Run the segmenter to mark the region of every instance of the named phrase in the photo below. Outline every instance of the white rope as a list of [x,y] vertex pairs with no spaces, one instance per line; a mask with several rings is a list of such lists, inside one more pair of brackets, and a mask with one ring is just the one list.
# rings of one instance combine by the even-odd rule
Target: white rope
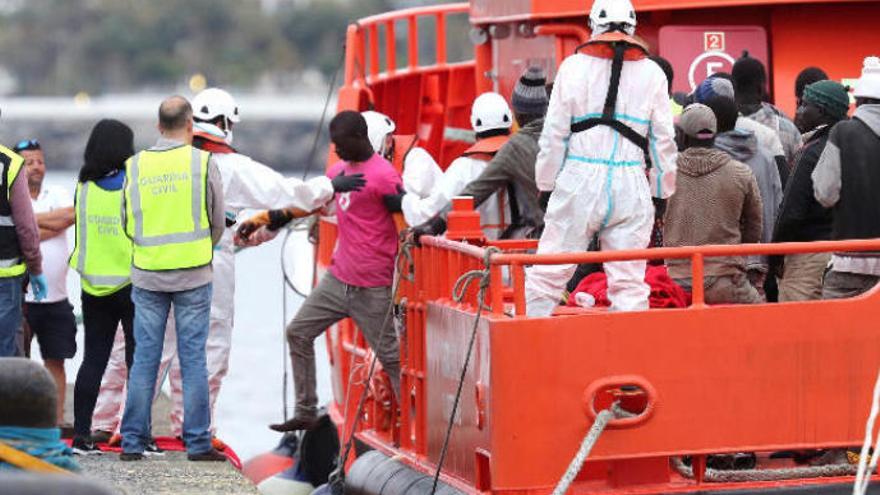
[[577,475],[581,470],[590,453],[610,421],[616,418],[626,416],[625,412],[619,408],[619,404],[616,401],[611,407],[598,413],[594,423],[583,440],[579,449],[565,472],[553,491],[552,495],[564,495]]
[[859,463],[853,490],[853,495],[864,495],[868,488],[871,476],[876,469],[880,452],[880,433],[877,437],[873,455],[870,460],[870,470],[868,467],[869,450],[871,446],[873,434],[877,417],[880,412],[880,372],[878,372],[878,377],[874,388],[872,405],[869,417],[866,424],[865,437],[860,454]]

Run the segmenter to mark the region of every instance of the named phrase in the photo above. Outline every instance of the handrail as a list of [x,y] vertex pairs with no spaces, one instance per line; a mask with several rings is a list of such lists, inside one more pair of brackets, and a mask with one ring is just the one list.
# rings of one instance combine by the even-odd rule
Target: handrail
[[[705,308],[704,281],[704,267],[707,259],[715,257],[841,252],[880,252],[880,238],[859,240],[725,245],[713,245],[657,248],[633,250],[539,254],[505,253],[491,254],[488,259],[495,276],[491,284],[492,314],[498,316],[501,312],[502,295],[504,291],[499,270],[506,265],[510,267],[514,308],[516,316],[526,315],[525,294],[525,266],[533,265],[576,264],[643,260],[690,259],[692,286],[692,308]],[[443,238],[425,236],[421,240],[423,245],[483,262],[487,253],[485,248]],[[447,274],[453,277],[462,275],[456,272]]]
[[420,241],[424,245],[442,249],[463,254],[467,256],[481,260],[485,257],[486,250],[482,247],[448,239],[443,237],[423,236]]
[[[350,25],[346,35],[345,86],[365,86],[367,77],[376,77],[382,74],[394,74],[397,70],[397,55],[395,22],[400,21],[407,21],[407,69],[414,70],[419,68],[418,47],[418,18],[435,17],[436,47],[437,61],[435,66],[443,66],[447,64],[446,49],[446,19],[449,15],[467,13],[470,7],[469,3],[456,3],[432,6],[409,8],[376,15],[362,19]],[[379,26],[384,26],[386,72],[380,72],[379,61]],[[369,48],[370,64],[366,66],[367,44]]]
[[534,265],[599,263],[606,262],[642,260],[677,259],[687,258],[699,254],[705,257],[771,255],[837,252],[854,252],[877,251],[880,257],[880,239],[829,241],[727,245],[714,245],[656,248],[637,250],[603,251],[554,254],[496,254],[491,257],[492,264],[509,264],[513,263]]

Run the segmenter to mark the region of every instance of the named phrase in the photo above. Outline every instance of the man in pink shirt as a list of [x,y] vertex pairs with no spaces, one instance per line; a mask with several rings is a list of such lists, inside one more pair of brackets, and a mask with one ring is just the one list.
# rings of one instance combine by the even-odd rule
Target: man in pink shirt
[[[329,271],[310,294],[286,330],[294,374],[296,405],[294,417],[286,422],[269,427],[280,432],[311,429],[316,425],[318,403],[315,375],[314,340],[330,326],[350,316],[357,324],[391,380],[395,394],[399,396],[399,348],[396,334],[387,315],[393,297],[392,286],[394,263],[398,248],[397,231],[390,212],[383,201],[384,195],[395,194],[402,185],[401,177],[387,160],[375,154],[368,138],[366,122],[358,112],[343,111],[330,122],[330,137],[341,160],[329,169],[327,175],[332,179],[342,174],[355,177],[362,174],[367,183],[361,190],[335,195],[335,206],[338,228],[338,241]],[[270,212],[270,218],[278,215]]]

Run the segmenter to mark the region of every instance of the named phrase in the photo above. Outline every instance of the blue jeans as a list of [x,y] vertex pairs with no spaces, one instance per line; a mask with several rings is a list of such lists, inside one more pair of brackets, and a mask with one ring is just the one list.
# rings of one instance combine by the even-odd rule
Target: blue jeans
[[206,358],[206,343],[209,330],[209,319],[212,294],[212,283],[191,290],[178,292],[159,292],[133,287],[132,297],[135,307],[134,327],[135,349],[134,361],[129,375],[127,401],[121,427],[123,453],[142,453],[151,437],[151,408],[163,346],[165,330],[170,308],[173,303],[177,335],[177,346],[182,378],[184,409],[182,436],[189,454],[199,454],[211,451],[210,414]]
[[12,357],[16,356],[18,352],[16,342],[17,335],[22,322],[22,306],[23,302],[22,295],[23,276],[15,276],[17,277],[0,278],[0,357]]

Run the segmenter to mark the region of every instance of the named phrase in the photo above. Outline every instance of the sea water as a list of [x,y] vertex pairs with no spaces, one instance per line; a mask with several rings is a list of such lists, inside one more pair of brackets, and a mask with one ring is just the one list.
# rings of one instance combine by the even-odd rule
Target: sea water
[[[284,366],[289,370],[289,359],[284,349],[284,298],[287,298],[288,320],[294,316],[303,298],[284,288],[281,261],[283,235],[261,246],[240,251],[236,256],[235,320],[229,371],[223,382],[215,413],[218,436],[232,447],[243,460],[272,449],[280,439],[281,435],[268,429],[267,424],[283,420],[283,399],[285,392],[292,412],[293,398],[292,375],[289,375],[287,391],[283,389]],[[300,279],[309,279],[304,270],[311,262],[313,250],[305,235],[293,235],[285,248],[286,265]],[[329,368],[324,338],[315,340],[319,399],[325,402],[331,399]],[[64,187],[73,196],[76,184],[76,175],[68,171],[54,172],[49,168],[43,184]],[[73,382],[82,359],[83,349],[83,334],[81,325],[77,335],[78,348],[76,358],[66,361],[67,381]],[[76,313],[80,314],[80,284],[78,274],[71,269],[68,274],[68,294]],[[67,231],[69,250],[74,247],[74,228]],[[34,339],[32,358],[39,359],[39,349]]]

